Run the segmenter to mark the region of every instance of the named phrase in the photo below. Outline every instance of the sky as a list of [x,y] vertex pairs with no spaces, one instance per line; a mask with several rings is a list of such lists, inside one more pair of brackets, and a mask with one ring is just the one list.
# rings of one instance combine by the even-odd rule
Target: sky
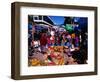
[[54,23],[54,24],[59,25],[63,24],[65,19],[64,18],[63,16],[49,16],[52,20]]
[[[52,20],[54,23],[54,24],[59,25],[63,24],[65,19],[64,16],[49,16]],[[87,18],[81,17],[74,17],[74,20],[80,22],[78,23],[85,24],[87,22]]]

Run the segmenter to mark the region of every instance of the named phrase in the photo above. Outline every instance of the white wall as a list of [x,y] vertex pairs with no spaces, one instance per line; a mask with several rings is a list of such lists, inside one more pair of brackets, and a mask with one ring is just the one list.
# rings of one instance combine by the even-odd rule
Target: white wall
[[[9,81],[14,82],[15,80],[10,79],[10,73],[11,67],[10,69],[11,63],[11,39],[10,41],[11,37],[11,2],[14,2],[15,0],[0,0],[0,82],[11,82]],[[17,1],[30,2],[45,3],[60,4],[76,5],[80,5],[93,6],[98,6],[99,11],[98,14],[98,23],[100,22],[100,0],[16,0]],[[95,76],[85,76],[71,77],[55,78],[50,78],[49,80],[47,79],[42,79],[28,80],[30,82],[34,82],[32,81],[39,82],[41,81],[48,82],[46,81],[51,82],[57,82],[55,81],[60,82],[62,81],[66,82],[64,81],[71,82],[77,82],[81,81],[85,82],[85,81],[87,82],[92,81],[99,82],[100,78],[100,70],[97,76],[93,75]],[[100,55],[100,50],[97,51],[99,51],[98,56],[98,62],[100,62],[100,57],[99,53]],[[98,24],[98,34],[99,32],[98,36],[100,33],[100,29],[99,27],[100,25]],[[99,45],[98,49],[100,49],[100,43],[98,43],[98,47]],[[98,38],[98,42],[100,42],[100,38]],[[100,69],[100,64],[99,64],[98,68],[99,67],[98,69]],[[27,80],[23,80],[23,82],[26,82]]]

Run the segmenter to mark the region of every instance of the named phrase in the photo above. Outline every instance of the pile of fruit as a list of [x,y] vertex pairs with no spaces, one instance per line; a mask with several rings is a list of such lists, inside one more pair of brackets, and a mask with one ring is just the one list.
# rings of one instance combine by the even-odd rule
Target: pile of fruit
[[51,46],[51,48],[50,46],[46,52],[47,53],[42,55],[45,57],[44,61],[42,61],[37,58],[33,58],[29,59],[29,64],[28,62],[29,66],[48,66],[52,65],[50,66],[55,65],[64,65],[64,61],[63,50],[63,46]]

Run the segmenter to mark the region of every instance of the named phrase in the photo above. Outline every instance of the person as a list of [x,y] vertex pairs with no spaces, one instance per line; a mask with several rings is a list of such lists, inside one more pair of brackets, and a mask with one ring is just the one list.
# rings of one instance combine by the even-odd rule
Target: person
[[35,38],[32,40],[40,40],[40,33],[37,31],[35,31],[34,34],[33,38]]
[[66,53],[67,56],[71,56],[72,55],[69,47],[68,46],[64,46],[63,50],[64,49],[63,51],[65,55]]
[[69,59],[68,54],[69,53],[64,52],[63,54],[64,58],[64,65],[67,65],[68,61],[68,57]]
[[71,56],[68,58],[68,65],[77,64],[78,64],[76,60]]
[[51,46],[51,40],[50,39],[51,35],[48,35],[47,40],[47,45],[48,47]]
[[64,46],[65,46],[66,41],[65,34],[62,34],[62,41],[61,45]]
[[80,28],[78,22],[74,22],[73,29],[75,33],[75,34],[79,34],[80,30]]
[[45,51],[46,50],[47,38],[46,33],[42,33],[40,40],[41,51]]
[[65,45],[66,46],[70,49],[72,46],[71,40],[70,42],[68,39]]
[[32,24],[32,38],[34,41],[34,34],[36,30],[35,29],[35,25],[36,25],[33,21]]
[[75,33],[72,33],[71,36],[72,39],[75,39],[75,35],[76,37]]
[[68,34],[67,37],[66,37],[69,42],[71,42],[72,39],[70,34]]
[[51,39],[51,45],[54,46],[55,42],[55,33],[52,29],[50,35],[51,33],[50,41]]
[[79,47],[79,42],[80,44],[79,40],[80,41],[78,36],[76,36],[75,39],[75,47]]

